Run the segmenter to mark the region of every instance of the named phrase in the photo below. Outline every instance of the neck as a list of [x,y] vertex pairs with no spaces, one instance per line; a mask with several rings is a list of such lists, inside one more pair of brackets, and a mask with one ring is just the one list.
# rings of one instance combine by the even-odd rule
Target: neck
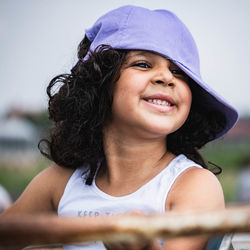
[[127,134],[122,133],[111,128],[106,128],[104,132],[104,152],[105,152],[107,168],[101,172],[107,177],[107,182],[112,183],[122,182],[124,181],[129,182],[129,180],[136,180],[135,176],[142,179],[150,178],[159,172],[167,165],[170,160],[174,158],[173,154],[167,152],[166,143],[166,137],[150,138],[146,138],[131,136]]

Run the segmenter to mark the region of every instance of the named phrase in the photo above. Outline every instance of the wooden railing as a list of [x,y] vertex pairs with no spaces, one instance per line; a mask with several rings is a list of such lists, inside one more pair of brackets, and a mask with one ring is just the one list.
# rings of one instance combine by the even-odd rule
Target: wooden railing
[[60,244],[99,240],[108,242],[115,241],[134,241],[142,239],[169,238],[169,237],[208,234],[212,235],[239,232],[250,232],[250,206],[243,206],[217,211],[213,211],[176,213],[172,212],[162,215],[154,215],[150,216],[140,215],[123,215],[108,217],[70,218],[60,218],[54,215],[22,215],[0,216],[0,245],[1,249],[7,249],[16,246],[20,246],[48,244]]

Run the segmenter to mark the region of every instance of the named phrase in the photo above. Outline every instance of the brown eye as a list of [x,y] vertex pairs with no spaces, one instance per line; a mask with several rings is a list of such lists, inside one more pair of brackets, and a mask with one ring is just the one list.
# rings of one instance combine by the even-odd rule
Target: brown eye
[[176,75],[181,75],[185,76],[185,74],[182,70],[178,69],[172,69],[171,72]]
[[170,69],[171,73],[176,77],[181,79],[185,81],[188,81],[188,77],[181,69],[177,68],[173,69]]
[[134,66],[142,68],[151,68],[149,64],[145,62],[139,62],[135,63],[131,66]]

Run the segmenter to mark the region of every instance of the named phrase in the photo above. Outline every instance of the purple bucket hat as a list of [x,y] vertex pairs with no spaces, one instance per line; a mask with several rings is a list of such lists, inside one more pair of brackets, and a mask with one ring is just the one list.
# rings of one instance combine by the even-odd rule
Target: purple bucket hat
[[200,91],[201,96],[200,100],[207,111],[217,111],[225,115],[226,121],[226,125],[223,131],[216,135],[214,139],[220,137],[233,127],[238,118],[238,112],[231,106],[202,80],[200,73],[200,67],[198,51],[193,38],[186,26],[182,23],[178,17],[171,12],[166,10],[150,10],[145,8],[134,6],[124,6],[111,11],[99,18],[91,28],[86,30],[86,36],[91,42],[90,50],[93,51],[100,45],[109,45],[115,49],[136,50],[147,50],[159,54],[172,61],[200,86],[202,91]]

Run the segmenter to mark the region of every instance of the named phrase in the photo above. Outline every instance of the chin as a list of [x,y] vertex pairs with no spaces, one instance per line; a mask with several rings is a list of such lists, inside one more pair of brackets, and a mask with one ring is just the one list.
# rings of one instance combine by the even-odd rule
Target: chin
[[182,126],[185,121],[173,121],[173,119],[169,119],[165,120],[164,121],[160,119],[155,119],[157,120],[149,120],[145,121],[144,125],[146,130],[150,131],[154,134],[165,136],[172,133],[176,131]]
[[147,130],[148,130],[148,132],[157,137],[166,137],[167,135],[172,133],[176,131],[177,129],[170,127],[166,127],[166,123],[165,126],[158,126],[160,125],[156,126],[155,125],[153,126],[149,126]]

